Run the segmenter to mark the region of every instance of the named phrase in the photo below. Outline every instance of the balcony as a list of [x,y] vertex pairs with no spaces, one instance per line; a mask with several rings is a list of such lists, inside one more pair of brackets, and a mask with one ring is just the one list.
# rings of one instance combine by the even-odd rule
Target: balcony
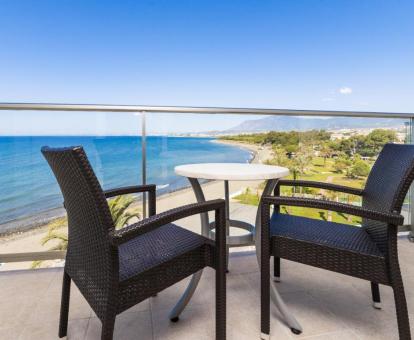
[[[369,284],[365,281],[286,261],[282,268],[283,280],[278,285],[281,294],[303,327],[304,333],[298,338],[315,339],[398,339],[394,305],[391,288],[381,287],[383,305],[382,310],[375,310],[371,305]],[[62,273],[62,268],[45,269],[3,272],[0,276],[1,289],[0,296],[2,302],[0,308],[1,322],[0,339],[57,339]],[[118,316],[115,331],[115,339],[136,339],[138,333],[142,339],[214,339],[214,274],[212,270],[206,270],[194,296],[178,323],[170,323],[167,315],[185,288],[187,282],[181,282]],[[241,340],[258,339],[260,334],[259,273],[255,255],[249,250],[231,252],[230,271],[227,278],[228,298],[228,339]],[[100,322],[73,285],[69,319],[68,339],[86,339],[91,340],[100,338]],[[414,249],[405,237],[399,241],[402,271],[407,292],[407,300],[412,325],[414,321],[414,297],[412,289],[414,282],[414,272],[411,259],[414,255]],[[293,339],[297,338],[282,321],[279,314],[273,308],[271,320],[272,339]]]
[[[173,137],[164,132],[168,123],[158,119],[159,115],[177,115],[196,120],[203,115],[212,119],[217,116],[239,115],[250,121],[265,117],[345,117],[350,120],[364,120],[377,119],[400,120],[395,126],[396,143],[411,143],[414,115],[397,113],[337,112],[217,108],[115,106],[90,105],[0,104],[0,110],[29,111],[33,114],[49,112],[68,117],[72,114],[94,115],[102,135],[92,140],[79,136],[71,136],[66,140],[53,140],[58,144],[86,144],[94,167],[106,190],[116,184],[129,185],[133,184],[156,183],[158,192],[157,213],[195,201],[194,194],[186,180],[172,174],[173,164],[171,158],[177,151],[178,142],[172,143],[170,138],[190,138],[185,142],[200,145],[208,135],[208,141],[219,138],[223,148],[215,153],[226,161],[236,161],[277,164],[298,156],[301,150],[280,150],[270,142],[254,142],[247,140],[258,134],[272,133],[273,128],[247,133],[241,130],[181,133]],[[30,189],[15,210],[7,209],[6,202],[0,200],[0,210],[7,218],[0,219],[3,234],[0,240],[0,321],[0,339],[57,339],[64,249],[59,249],[60,241],[55,238],[45,244],[41,243],[51,230],[51,225],[65,214],[57,187],[48,187],[48,192],[36,190],[36,184],[49,186],[49,182],[37,182],[32,178],[24,178],[26,187]],[[287,339],[300,337],[314,339],[398,339],[392,289],[381,285],[382,310],[372,308],[369,282],[287,261],[282,261],[282,281],[276,284],[284,300],[303,328],[303,333],[299,336],[292,334],[278,311],[272,306],[271,327],[271,339]],[[138,333],[142,339],[214,339],[214,271],[206,269],[195,294],[178,323],[169,323],[168,314],[187,286],[187,279],[171,287],[125,312],[116,319],[115,339],[135,339]],[[227,290],[227,334],[229,339],[258,339],[260,332],[260,276],[254,247],[231,248]],[[325,157],[321,148],[315,147],[311,151],[315,158],[306,160],[310,166],[297,172],[299,178],[363,186],[364,176],[333,169],[338,157],[332,153]],[[414,249],[410,240],[413,209],[411,191],[404,202],[403,213],[405,220],[399,235],[399,252],[410,317],[413,325],[414,301],[411,287],[414,283],[414,269],[411,265]],[[74,285],[72,290],[68,339],[100,339],[100,322]],[[230,182],[231,217],[254,224],[258,198],[263,189],[262,181]],[[109,139],[112,147],[124,143],[117,137],[106,137],[112,123],[105,113],[117,113],[122,121],[126,115],[131,119],[124,124],[136,124],[137,134],[128,138],[130,153],[122,154],[118,160],[129,158],[129,167],[106,171],[113,163],[105,153],[109,144],[103,145]],[[21,137],[8,137],[14,166],[6,169],[10,176],[20,168],[33,166],[33,177],[38,176],[37,170],[41,169],[42,180],[51,174],[46,171],[46,164],[26,163],[20,156]],[[357,225],[361,222],[347,215],[331,214],[325,211],[302,211],[287,208],[285,212],[291,214],[309,214],[313,217]],[[223,182],[209,181],[201,184],[207,200],[224,196]],[[360,205],[359,201],[347,195],[334,197],[325,192],[303,191],[292,194],[301,197],[315,196]],[[346,140],[354,134],[367,135],[373,131],[366,128],[339,131],[333,128],[329,135],[332,140]],[[40,145],[51,143],[42,138],[30,138],[26,157],[36,159]],[[147,196],[136,196],[132,207],[138,210],[140,219],[147,215]],[[9,197],[19,196],[20,192],[9,184],[20,183],[22,177],[15,176],[8,182],[0,180],[0,187],[9,190]],[[180,225],[200,234],[200,217],[191,217],[180,221]],[[196,162],[199,156],[187,149],[181,154],[180,163]],[[297,123],[298,145],[306,144],[303,126]],[[375,156],[362,156],[361,161],[371,165]],[[114,170],[124,174],[119,184],[113,176]],[[292,188],[283,193],[291,196]]]

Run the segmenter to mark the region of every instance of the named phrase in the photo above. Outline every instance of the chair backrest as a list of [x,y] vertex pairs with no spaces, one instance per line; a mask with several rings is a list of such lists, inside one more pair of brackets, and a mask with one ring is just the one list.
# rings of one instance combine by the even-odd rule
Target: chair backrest
[[[387,212],[395,212],[400,213],[405,197],[414,178],[414,145],[400,144],[386,144],[380,153],[368,177],[364,190],[362,206],[366,208]],[[376,242],[382,251],[386,251],[387,247],[387,228],[386,224],[370,220],[364,219],[362,225]]]
[[118,257],[117,250],[112,247],[109,241],[109,233],[114,227],[108,205],[100,185],[82,147],[55,148],[43,147],[41,151],[48,162],[57,180],[64,198],[64,202],[68,218],[68,247],[65,268],[87,299],[96,299],[96,291],[103,295],[111,288],[111,284],[118,281]]

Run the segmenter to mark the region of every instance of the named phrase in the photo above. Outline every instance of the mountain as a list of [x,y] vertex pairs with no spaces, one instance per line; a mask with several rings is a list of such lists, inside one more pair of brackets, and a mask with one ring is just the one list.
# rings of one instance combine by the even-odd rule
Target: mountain
[[351,128],[365,128],[400,127],[404,125],[405,120],[401,119],[383,118],[370,118],[348,117],[335,117],[323,118],[283,116],[268,116],[268,117],[252,120],[247,120],[232,128],[226,131],[231,133],[242,132],[279,131],[287,131],[298,130],[300,131],[316,129],[333,130]]

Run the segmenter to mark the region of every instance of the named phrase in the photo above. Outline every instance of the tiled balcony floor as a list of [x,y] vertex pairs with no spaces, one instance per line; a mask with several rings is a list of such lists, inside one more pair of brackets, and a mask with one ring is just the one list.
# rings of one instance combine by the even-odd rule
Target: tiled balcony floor
[[[272,339],[306,338],[311,339],[398,339],[397,327],[391,288],[381,287],[383,310],[376,310],[371,307],[370,286],[368,282],[290,262],[284,261],[282,265],[282,281],[278,286],[283,297],[302,325],[305,332],[298,336],[293,335],[280,319],[278,312],[272,309]],[[62,269],[58,268],[23,271],[0,272],[0,339],[57,339]],[[172,339],[214,339],[214,271],[209,269],[205,272],[195,295],[178,323],[169,323],[168,313],[183,291],[187,281],[183,281],[162,292],[156,297],[149,299],[118,316],[116,322],[115,339]],[[230,264],[230,272],[227,277],[228,297],[227,331],[228,339],[241,340],[246,339],[259,339],[259,274],[255,254],[251,251],[238,251],[232,253]],[[72,285],[68,339],[100,339],[100,322],[80,294],[76,287]],[[400,256],[411,320],[414,324],[414,244],[410,244],[404,237],[400,239]]]

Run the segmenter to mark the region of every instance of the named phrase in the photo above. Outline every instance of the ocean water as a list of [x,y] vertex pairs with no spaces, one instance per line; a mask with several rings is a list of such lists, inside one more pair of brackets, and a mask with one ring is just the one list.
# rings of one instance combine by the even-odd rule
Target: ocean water
[[[103,188],[107,189],[127,185],[136,185],[141,183],[141,137],[105,137],[83,136],[57,137],[37,136],[35,137],[0,137],[0,233],[2,224],[13,220],[38,214],[44,211],[62,206],[62,197],[57,184],[45,160],[40,152],[40,148],[46,145],[54,147],[81,145],[85,148],[91,163]],[[213,142],[213,138],[169,137],[151,137],[147,138],[147,183],[157,183],[158,194],[176,190],[189,185],[187,179],[174,174],[174,169],[176,165],[187,163],[220,162],[248,162],[252,156],[248,150]]]

